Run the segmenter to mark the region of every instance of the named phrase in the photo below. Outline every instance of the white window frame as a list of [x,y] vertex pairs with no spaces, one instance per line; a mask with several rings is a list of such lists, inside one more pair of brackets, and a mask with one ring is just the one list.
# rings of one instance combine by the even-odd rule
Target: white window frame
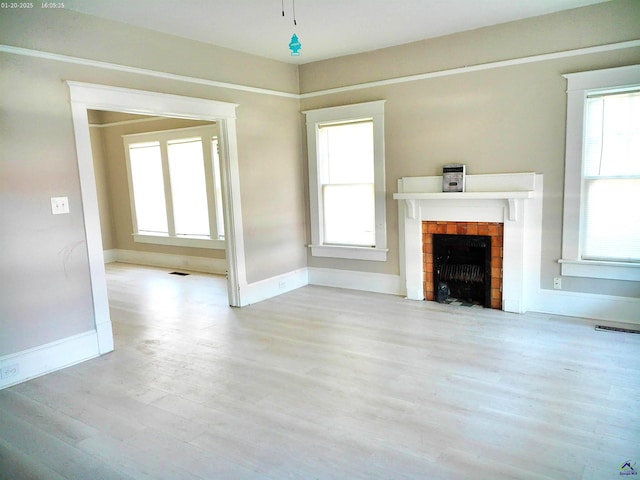
[[563,75],[567,80],[567,116],[564,199],[562,246],[561,274],[565,276],[640,281],[640,263],[591,260],[582,260],[581,247],[581,237],[583,217],[582,212],[584,134],[586,117],[586,99],[587,95],[626,89],[640,85],[640,65],[621,67]]
[[[220,182],[214,177],[218,171],[214,167],[214,154],[211,141],[217,139],[218,135],[217,125],[207,125],[205,126],[184,128],[134,134],[122,135],[125,152],[133,230],[133,238],[135,242],[172,246],[191,247],[213,249],[225,249],[225,243],[224,236],[218,236],[219,225],[222,225],[223,219],[218,218],[218,212],[222,212],[222,205],[217,204],[222,198],[216,191],[215,185]],[[169,178],[168,158],[166,152],[167,141],[190,137],[202,137],[205,161],[205,179],[207,195],[209,226],[210,233],[209,238],[198,236],[176,235],[174,226],[172,200],[167,183]],[[139,233],[137,222],[129,149],[130,144],[159,141],[161,146],[162,156],[162,166],[165,178],[165,207],[167,212],[168,234]]]
[[[303,111],[306,116],[309,171],[309,187],[312,243],[310,247],[312,256],[377,261],[387,261],[387,255],[385,172],[384,117],[384,108],[385,100],[357,104]],[[321,175],[318,160],[318,138],[320,125],[331,123],[347,122],[365,119],[373,119],[374,152],[375,238],[375,243],[374,247],[357,246],[329,245],[324,243],[322,201],[322,191],[320,183]]]

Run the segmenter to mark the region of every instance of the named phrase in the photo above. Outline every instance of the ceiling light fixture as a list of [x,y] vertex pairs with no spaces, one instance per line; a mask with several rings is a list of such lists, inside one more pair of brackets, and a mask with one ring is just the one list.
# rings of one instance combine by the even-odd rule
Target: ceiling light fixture
[[[300,56],[300,50],[302,46],[296,33],[293,33],[291,40],[289,44],[289,48],[291,52],[291,56]],[[296,14],[295,9],[295,0],[292,0],[293,25],[297,26]],[[284,0],[282,0],[282,16],[285,17]]]

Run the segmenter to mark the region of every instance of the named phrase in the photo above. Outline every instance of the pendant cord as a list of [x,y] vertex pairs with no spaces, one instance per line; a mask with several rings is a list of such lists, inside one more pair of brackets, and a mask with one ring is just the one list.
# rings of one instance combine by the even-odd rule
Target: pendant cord
[[295,4],[295,0],[292,0],[293,19],[294,26],[297,26],[296,15]]
[[[293,22],[294,26],[297,26],[296,12],[295,5],[295,0],[292,0],[292,4]],[[282,0],[281,3],[281,12],[283,17],[285,17],[285,12],[284,1],[286,0]]]

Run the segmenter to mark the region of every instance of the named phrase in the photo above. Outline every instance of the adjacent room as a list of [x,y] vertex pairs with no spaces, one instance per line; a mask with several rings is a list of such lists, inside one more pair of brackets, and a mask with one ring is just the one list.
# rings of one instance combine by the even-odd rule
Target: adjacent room
[[0,11],[0,196],[0,410],[0,479],[377,478],[597,479],[636,475],[640,465],[640,211],[632,206],[640,201],[640,4],[637,0],[425,1],[196,0],[75,1],[2,4]]

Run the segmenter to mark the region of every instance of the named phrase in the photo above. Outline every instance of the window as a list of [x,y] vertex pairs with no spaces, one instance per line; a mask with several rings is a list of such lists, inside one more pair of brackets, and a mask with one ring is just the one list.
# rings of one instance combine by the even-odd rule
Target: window
[[640,222],[629,221],[629,207],[640,205],[640,89],[627,93],[615,92],[587,96],[586,105],[584,171],[583,175],[584,187],[583,209],[584,213],[584,230],[582,249],[584,259],[624,261],[640,262]]
[[224,248],[224,232],[222,208],[219,161],[215,126],[200,127],[123,136],[129,177],[134,234],[135,241],[149,243],[210,248]]
[[384,169],[384,101],[306,111],[309,155],[310,197],[312,241],[311,250],[314,256],[360,259],[367,260],[386,261],[386,235]]
[[636,207],[640,202],[640,65],[568,75],[567,140],[563,236],[562,275],[631,280],[640,280],[640,210]]

